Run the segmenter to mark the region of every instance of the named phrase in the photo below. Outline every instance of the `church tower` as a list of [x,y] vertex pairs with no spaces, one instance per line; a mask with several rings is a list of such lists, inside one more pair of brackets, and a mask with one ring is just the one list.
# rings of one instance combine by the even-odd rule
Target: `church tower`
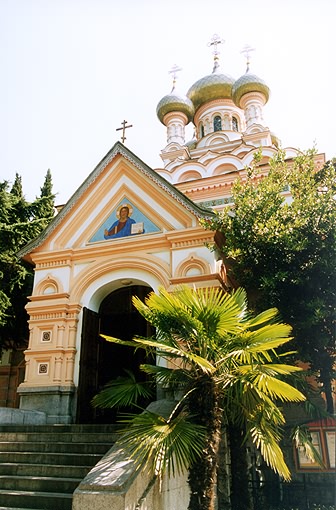
[[[185,94],[177,90],[177,65],[172,69],[173,89],[157,103],[157,117],[167,128],[167,142],[161,153],[163,168],[153,170],[121,143],[117,142],[98,164],[42,234],[20,251],[20,255],[35,267],[34,288],[28,304],[30,339],[25,354],[26,369],[24,381],[19,387],[22,409],[39,412],[47,423],[91,423],[106,419],[93,410],[90,401],[103,385],[121,374],[122,369],[141,362],[128,352],[109,349],[99,336],[103,333],[128,340],[135,334],[146,335],[146,324],[141,323],[132,308],[132,294],[143,298],[151,291],[157,292],[161,285],[169,290],[182,283],[200,287],[230,287],[223,264],[216,256],[214,233],[203,229],[200,220],[212,219],[214,212],[232,203],[231,186],[238,177],[243,178],[257,151],[262,148],[261,175],[267,173],[269,160],[277,153],[279,143],[264,121],[263,108],[269,98],[269,88],[263,80],[250,72],[249,49],[245,49],[247,60],[247,70],[238,80],[221,71],[218,46],[223,42],[216,34],[209,44],[213,50],[214,60],[212,72],[196,81]],[[190,124],[194,129],[193,139],[186,142],[185,127]],[[288,159],[295,157],[299,151],[289,148],[284,150]]]
[[[263,155],[261,163],[266,172],[268,161],[276,154],[280,142],[265,123],[263,109],[269,99],[270,93],[269,87],[261,78],[250,72],[250,54],[253,48],[245,47],[243,51],[247,61],[246,71],[238,80],[221,70],[219,58],[219,45],[224,42],[216,33],[208,45],[213,48],[214,59],[212,73],[201,78],[191,85],[185,95],[176,91],[176,73],[182,69],[175,66],[172,71],[174,79],[171,93],[163,97],[157,105],[157,117],[167,128],[167,143],[161,153],[164,168],[155,170],[197,204],[217,210],[221,209],[231,202],[231,185],[238,176],[244,177],[245,168],[252,163],[255,154],[261,147]],[[194,128],[193,140],[185,141],[185,127],[189,124]],[[287,159],[297,156],[297,150],[289,148],[285,150]]]

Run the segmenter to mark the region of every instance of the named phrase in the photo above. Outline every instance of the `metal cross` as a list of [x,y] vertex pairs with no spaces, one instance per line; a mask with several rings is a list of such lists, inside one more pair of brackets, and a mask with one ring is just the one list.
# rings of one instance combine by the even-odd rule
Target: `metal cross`
[[211,40],[208,44],[209,47],[213,46],[214,48],[213,53],[214,57],[214,61],[213,74],[214,72],[215,74],[219,67],[219,54],[218,45],[223,43],[226,41],[222,40],[218,34],[214,34],[211,39]]
[[172,92],[175,88],[175,86],[178,72],[182,71],[182,68],[175,64],[174,64],[171,69],[171,70],[168,71],[169,74],[172,74],[173,80]]
[[219,44],[223,44],[225,41],[223,38],[222,40],[218,34],[214,34],[211,39],[211,40],[208,44],[209,47],[214,46],[213,54],[216,56],[219,54],[218,48],[217,48]]
[[132,127],[134,126],[132,125],[126,125],[128,121],[124,120],[121,124],[122,124],[122,126],[121,128],[117,128],[116,131],[122,130],[122,133],[121,140],[123,144],[126,139],[125,134],[125,129]]
[[255,48],[253,48],[247,44],[243,47],[243,48],[240,53],[243,54],[246,59],[246,63],[247,67],[246,69],[246,73],[249,72],[250,60],[250,53],[253,51],[255,51]]

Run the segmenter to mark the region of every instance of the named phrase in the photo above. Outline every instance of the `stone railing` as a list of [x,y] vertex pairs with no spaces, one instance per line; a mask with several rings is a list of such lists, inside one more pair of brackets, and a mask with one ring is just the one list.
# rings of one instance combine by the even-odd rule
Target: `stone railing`
[[89,473],[74,492],[72,510],[170,510],[177,509],[182,510],[187,508],[189,499],[189,492],[187,484],[187,476],[167,479],[167,477],[160,483],[158,479],[152,478],[148,472],[141,471],[137,472],[133,461],[127,457],[124,450],[116,444]]
[[[173,510],[177,509],[182,510],[187,509],[189,500],[189,489],[187,481],[187,473],[173,478],[164,477],[162,481],[152,476],[148,470],[137,470],[133,461],[117,441],[111,449],[86,476],[74,492],[72,510]],[[156,411],[161,405],[155,401]]]

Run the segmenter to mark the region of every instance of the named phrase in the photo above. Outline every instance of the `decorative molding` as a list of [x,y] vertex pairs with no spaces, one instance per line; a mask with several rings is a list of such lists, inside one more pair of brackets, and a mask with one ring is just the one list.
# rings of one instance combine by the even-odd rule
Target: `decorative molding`
[[72,262],[68,259],[61,259],[59,260],[53,260],[42,262],[37,262],[36,265],[36,269],[40,269],[53,268],[60,266],[69,266],[71,263]]
[[39,364],[38,362],[38,375],[48,375],[49,369],[49,363],[44,362],[40,362]]
[[172,247],[175,249],[183,248],[193,246],[205,245],[205,244],[210,242],[214,240],[208,236],[202,238],[201,237],[197,237],[196,239],[187,239],[179,241],[172,241]]
[[210,208],[222,205],[234,204],[232,195],[228,197],[220,198],[221,199],[216,199],[200,202],[199,203],[200,206]]
[[[65,298],[65,294],[63,292],[63,286],[61,282],[55,277],[48,274],[46,278],[42,279],[36,286],[34,290],[34,298],[36,295],[43,296],[43,298],[48,298],[55,297],[55,294],[58,294],[58,298],[61,293]],[[36,269],[38,269],[38,265],[36,265]]]
[[32,320],[44,320],[68,318],[67,314],[66,312],[38,313],[35,314],[33,311],[29,310],[30,318]]
[[[170,196],[188,210],[194,214],[199,218],[211,218],[213,215],[212,211],[203,210],[161,176],[143,162],[127,149],[118,141],[108,154],[102,160],[91,173],[45,230],[34,240],[29,243],[18,252],[18,257],[23,257],[42,244],[50,235],[73,208],[78,200],[97,179],[107,166],[119,155],[129,162],[135,167],[144,175],[162,189]],[[45,266],[41,263],[43,267],[53,267],[53,261],[48,261]],[[63,258],[60,264],[64,265],[70,262]],[[54,261],[57,266],[60,261]]]
[[[188,258],[182,261],[177,267],[175,273],[175,278],[183,277],[198,276],[210,273],[209,269],[209,263],[206,261],[199,258],[192,254]],[[195,274],[191,275],[187,273],[191,270],[196,270],[198,271],[198,275]]]
[[51,342],[52,338],[52,331],[48,330],[49,331],[41,331],[41,342]]

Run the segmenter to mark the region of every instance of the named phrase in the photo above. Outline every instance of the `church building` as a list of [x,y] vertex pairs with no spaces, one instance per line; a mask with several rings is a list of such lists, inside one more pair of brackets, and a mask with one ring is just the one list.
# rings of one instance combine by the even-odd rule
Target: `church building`
[[[172,69],[173,89],[157,103],[157,119],[166,127],[167,143],[161,151],[162,167],[153,169],[124,145],[127,121],[122,122],[122,142],[116,142],[38,238],[34,239],[20,251],[19,256],[35,268],[34,287],[26,307],[29,317],[29,344],[24,352],[25,366],[24,378],[17,388],[20,412],[30,417],[28,423],[53,425],[58,424],[109,424],[115,421],[114,411],[93,408],[90,401],[108,382],[123,374],[126,368],[140,375],[139,365],[147,360],[143,351],[106,342],[102,334],[129,340],[135,335],[147,336],[154,332],[132,305],[133,295],[143,299],[152,291],[157,292],[161,287],[170,290],[182,284],[203,288],[216,287],[229,291],[233,286],[216,246],[221,237],[202,226],[202,221],[212,218],[216,212],[233,205],[231,187],[238,178],[243,180],[257,153],[261,153],[259,179],[268,173],[270,159],[279,152],[280,142],[265,122],[263,110],[271,93],[266,83],[250,71],[249,54],[251,49],[245,48],[247,63],[246,73],[236,79],[220,70],[218,46],[222,40],[216,34],[211,41],[214,58],[212,72],[193,83],[185,94],[177,90],[177,65]],[[304,495],[308,481],[313,488],[315,501],[320,499],[325,483],[315,484],[321,473],[321,466],[312,464],[304,451],[294,451],[290,441],[287,450],[294,481],[289,488],[297,489],[297,481]],[[332,458],[332,445],[335,441],[334,420],[321,420],[312,424],[312,437],[323,456],[329,485],[335,465],[335,451]],[[300,153],[294,147],[282,148],[289,163]],[[316,168],[325,164],[325,154],[316,154]],[[83,508],[80,489],[73,508]],[[186,139],[186,128],[189,124],[193,130],[192,140]],[[89,490],[89,496],[95,500],[97,492]],[[101,495],[106,494],[104,486]]]
[[[18,388],[21,409],[44,412],[46,423],[100,423],[112,418],[107,413],[93,409],[90,403],[92,397],[110,380],[122,374],[125,367],[136,371],[143,360],[142,354],[101,340],[100,333],[129,339],[136,334],[147,335],[148,326],[132,307],[131,300],[133,294],[143,298],[151,291],[157,292],[160,286],[170,290],[181,283],[205,287],[231,288],[224,265],[216,256],[214,233],[203,228],[199,222],[232,203],[230,187],[238,177],[243,178],[256,153],[262,148],[261,175],[267,172],[269,160],[278,152],[279,142],[264,121],[263,108],[269,99],[269,87],[261,78],[250,72],[248,54],[246,71],[238,80],[221,71],[219,63],[218,36],[213,36],[214,62],[212,72],[193,83],[185,95],[178,92],[176,86],[177,67],[173,69],[173,86],[171,92],[160,100],[157,106],[157,118],[167,129],[167,143],[161,152],[162,168],[152,169],[118,141],[98,164],[42,234],[21,250],[20,255],[35,267],[34,288],[27,307],[29,318],[29,345],[25,352],[25,378]],[[185,128],[190,122],[194,128],[194,137],[186,141]],[[286,159],[291,160],[299,153],[294,148],[285,148]],[[324,155],[316,155],[316,165],[324,165]]]

